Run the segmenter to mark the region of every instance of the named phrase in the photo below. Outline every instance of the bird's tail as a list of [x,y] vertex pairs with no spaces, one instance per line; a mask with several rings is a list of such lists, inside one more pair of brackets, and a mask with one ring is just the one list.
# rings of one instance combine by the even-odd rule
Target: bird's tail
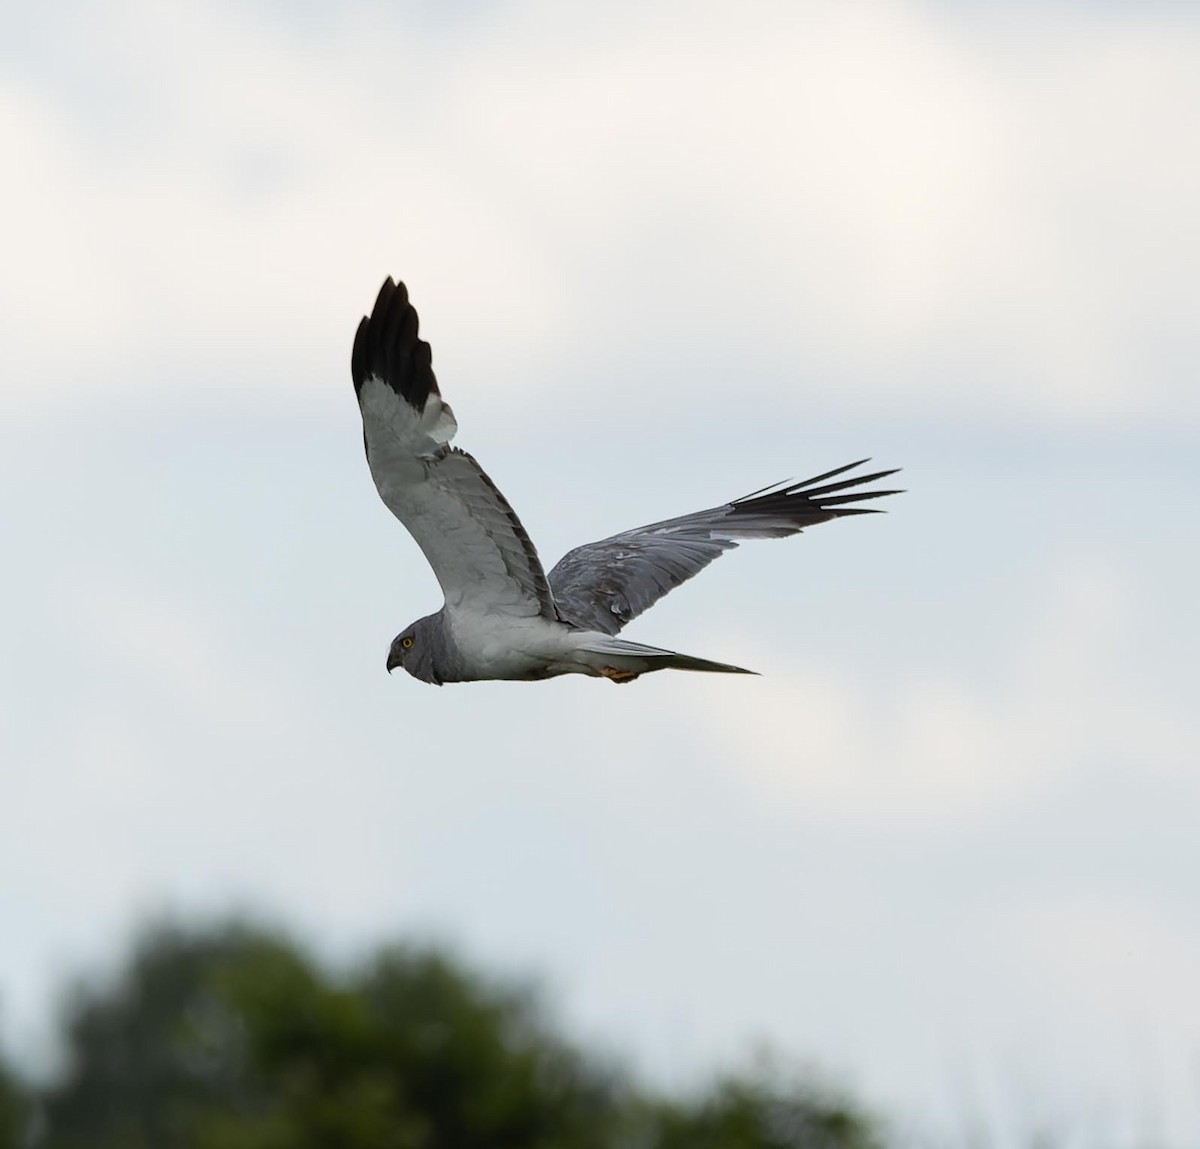
[[740,667],[641,644],[591,631],[578,649],[593,674],[621,682],[629,681],[641,674],[664,669],[675,669],[705,672],[739,674],[754,674],[758,673]]

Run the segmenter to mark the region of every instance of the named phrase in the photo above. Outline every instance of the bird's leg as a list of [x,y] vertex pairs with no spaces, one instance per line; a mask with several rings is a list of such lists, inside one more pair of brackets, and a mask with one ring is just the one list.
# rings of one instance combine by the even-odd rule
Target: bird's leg
[[630,682],[638,678],[641,672],[625,670],[621,670],[610,666],[604,666],[599,669],[600,675],[617,684],[621,684]]

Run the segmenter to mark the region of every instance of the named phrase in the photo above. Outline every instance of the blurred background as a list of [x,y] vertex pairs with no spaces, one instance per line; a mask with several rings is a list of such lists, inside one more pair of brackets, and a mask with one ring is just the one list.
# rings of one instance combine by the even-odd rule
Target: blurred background
[[[1200,1132],[1200,615],[1197,282],[1200,254],[1200,14],[1188,3],[981,2],[491,3],[66,2],[4,7],[0,52],[0,497],[5,546],[0,572],[0,1038],[11,1073],[33,1084],[64,1081],[63,987],[116,985],[141,924],[167,913],[205,933],[228,915],[282,925],[319,969],[351,970],[397,939],[461,954],[492,977],[537,980],[568,1039],[612,1055],[647,1088],[682,1097],[767,1047],[926,1140],[989,1144],[1194,1144]],[[434,688],[383,670],[391,637],[441,600],[421,553],[378,500],[367,472],[348,365],[353,332],[387,274],[407,281],[460,435],[517,509],[548,565],[572,545],[866,457],[905,470],[888,512],[737,550],[632,625],[629,637],[761,670],[747,681],[664,672],[622,690],[584,679]]]

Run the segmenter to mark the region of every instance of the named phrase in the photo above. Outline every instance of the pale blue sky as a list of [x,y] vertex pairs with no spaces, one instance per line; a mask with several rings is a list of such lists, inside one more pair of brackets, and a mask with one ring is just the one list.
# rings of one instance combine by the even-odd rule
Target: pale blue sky
[[[338,955],[408,931],[448,938],[479,961],[545,977],[567,1021],[674,1084],[741,1057],[759,1040],[821,1066],[891,1112],[947,1123],[977,1105],[998,1129],[1053,1115],[1098,1129],[1196,1136],[1200,1042],[1200,727],[1194,695],[1200,660],[1195,284],[1200,267],[1200,23],[1186,7],[923,5],[914,3],[697,5],[468,5],[446,20],[428,6],[355,5],[315,19],[276,5],[119,3],[28,9],[0,47],[0,142],[18,174],[0,188],[0,496],[6,536],[0,748],[0,1032],[18,1060],[43,1057],[53,990],[69,972],[111,961],[147,911],[259,907]],[[382,668],[396,630],[439,604],[431,573],[370,486],[347,364],[353,329],[387,274],[407,279],[461,436],[513,502],[549,562],[576,543],[868,455],[906,471],[890,513],[739,550],[635,623],[631,637],[761,669],[746,683],[662,674],[620,691],[591,680],[431,689]]]

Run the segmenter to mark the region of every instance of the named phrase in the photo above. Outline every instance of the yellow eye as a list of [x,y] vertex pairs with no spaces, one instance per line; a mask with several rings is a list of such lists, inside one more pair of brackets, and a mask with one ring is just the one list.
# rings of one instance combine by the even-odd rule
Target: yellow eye
[[404,637],[401,641],[402,646],[406,649],[410,649],[413,645],[414,641],[412,637]]

